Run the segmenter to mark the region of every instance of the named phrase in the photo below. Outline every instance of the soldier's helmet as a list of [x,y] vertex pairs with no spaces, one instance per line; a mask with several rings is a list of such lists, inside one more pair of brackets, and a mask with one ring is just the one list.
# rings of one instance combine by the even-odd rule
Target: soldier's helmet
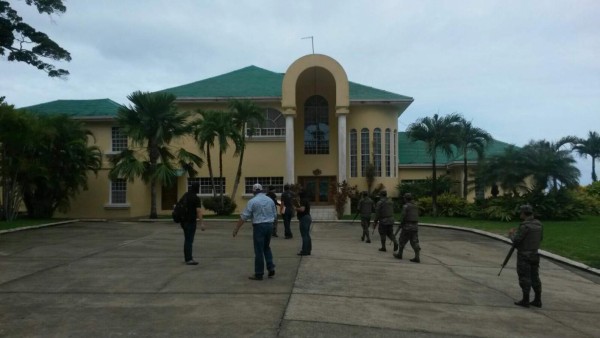
[[379,192],[379,196],[383,197],[387,197],[387,192],[386,190],[382,190]]
[[410,193],[405,193],[404,195],[404,199],[407,201],[412,201],[413,199],[412,194]]
[[527,204],[523,205],[521,205],[519,209],[521,213],[522,212],[526,214],[529,215],[533,214],[533,209],[531,205]]
[[368,192],[366,191],[362,191],[361,195],[364,197],[367,197],[368,196]]

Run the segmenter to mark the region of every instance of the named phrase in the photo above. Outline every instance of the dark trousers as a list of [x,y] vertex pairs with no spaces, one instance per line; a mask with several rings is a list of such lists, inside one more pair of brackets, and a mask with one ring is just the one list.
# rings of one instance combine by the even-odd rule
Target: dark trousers
[[536,294],[541,294],[541,281],[539,275],[539,254],[523,254],[517,253],[517,271],[519,282],[521,288],[524,293],[529,294],[532,287]]
[[310,254],[312,250],[312,241],[310,235],[310,229],[312,221],[311,215],[307,214],[309,215],[305,215],[299,219],[299,228],[302,239],[302,246],[301,253],[306,254]]
[[193,243],[195,235],[196,229],[196,222],[181,223],[181,226],[183,230],[184,234],[184,258],[186,262],[192,260],[193,260],[192,251]]
[[273,228],[272,233],[273,236],[277,236],[278,235],[277,233],[278,219],[278,215],[276,214],[273,224]]
[[363,230],[362,235],[363,240],[365,238],[368,240],[370,240],[369,228],[370,222],[371,217],[362,217],[361,215],[361,225]]
[[380,223],[378,227],[378,231],[380,235],[381,242],[382,248],[385,248],[386,237],[390,239],[394,244],[396,246],[398,243],[393,233],[393,224],[382,224]]
[[285,207],[283,218],[284,227],[285,237],[291,237],[293,236],[291,230],[291,220],[293,216],[293,212],[292,207]]
[[402,252],[406,244],[410,241],[411,246],[416,253],[421,250],[420,249],[420,248],[418,236],[418,230],[408,230],[402,229],[399,238],[399,252]]
[[253,224],[253,237],[255,257],[255,275],[260,276],[264,275],[264,266],[266,262],[268,272],[274,270],[275,266],[273,260],[272,252],[270,247],[270,243],[272,232],[272,222],[265,223],[261,223]]

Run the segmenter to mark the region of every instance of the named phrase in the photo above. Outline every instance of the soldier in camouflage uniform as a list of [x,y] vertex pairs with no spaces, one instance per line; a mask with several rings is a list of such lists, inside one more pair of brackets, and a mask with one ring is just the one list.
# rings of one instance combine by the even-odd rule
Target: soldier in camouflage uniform
[[413,202],[413,198],[410,193],[406,193],[404,196],[405,203],[402,210],[400,218],[401,224],[401,232],[399,238],[399,251],[393,256],[399,259],[402,259],[404,246],[410,241],[411,246],[414,250],[415,256],[410,262],[420,263],[420,253],[421,249],[419,244],[418,233],[418,225],[419,209]]
[[[512,229],[508,235],[513,242],[513,246],[517,249],[517,269],[519,284],[522,290],[522,299],[514,304],[525,307],[533,306],[542,308],[541,296],[542,286],[539,274],[539,262],[540,260],[538,252],[543,236],[543,228],[541,222],[534,218],[532,206],[523,204],[520,208],[520,217],[522,221],[518,229]],[[530,291],[532,287],[535,294],[534,300],[530,303]]]
[[361,238],[361,241],[364,241],[366,237],[366,243],[371,243],[369,232],[370,221],[372,216],[374,202],[368,195],[368,191],[363,191],[362,196],[358,203],[358,212],[360,213],[361,221],[361,225],[363,230]]
[[377,203],[375,207],[375,217],[373,227],[375,228],[379,225],[378,231],[380,235],[381,243],[381,248],[378,250],[381,251],[386,252],[386,236],[393,241],[394,245],[394,251],[398,250],[398,244],[393,233],[394,218],[393,217],[393,202],[387,198],[387,192],[384,190],[380,192],[380,199]]

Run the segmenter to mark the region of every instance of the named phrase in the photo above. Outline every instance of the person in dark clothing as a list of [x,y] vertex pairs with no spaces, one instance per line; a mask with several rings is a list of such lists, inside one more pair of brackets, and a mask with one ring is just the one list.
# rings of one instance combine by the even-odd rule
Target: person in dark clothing
[[394,218],[393,217],[393,202],[387,198],[387,193],[384,189],[379,193],[380,199],[377,203],[375,207],[375,217],[373,225],[375,229],[379,224],[379,228],[378,230],[380,235],[381,245],[380,251],[386,252],[386,237],[393,241],[394,247],[394,251],[398,250],[398,243],[393,233]]
[[302,239],[302,248],[298,255],[302,256],[306,256],[311,255],[312,247],[312,243],[310,235],[310,231],[312,220],[310,213],[310,204],[309,200],[305,191],[301,191],[299,194],[299,206],[296,206],[297,217],[299,221],[299,228]]
[[364,241],[366,237],[366,243],[371,243],[369,231],[371,217],[373,212],[374,204],[373,200],[369,196],[367,191],[362,191],[362,196],[358,203],[358,213],[360,214],[361,220],[362,232],[361,241]]
[[[522,221],[518,229],[510,229],[509,238],[513,241],[513,245],[517,251],[517,272],[520,286],[522,290],[522,299],[513,304],[524,307],[534,306],[540,308],[542,307],[541,297],[542,285],[539,275],[539,267],[540,257],[538,252],[543,236],[543,228],[541,222],[534,218],[532,206],[523,204],[520,208],[520,217]],[[535,293],[534,300],[530,303],[530,291],[532,287]]]
[[[266,195],[272,199],[276,207],[281,206],[281,204],[277,199],[277,197],[275,191],[275,187],[271,186],[268,186],[268,191]],[[278,218],[276,214],[274,219],[273,226],[272,237],[278,237],[277,232]]]
[[206,229],[203,224],[201,205],[201,201],[197,194],[199,191],[199,183],[192,183],[190,186],[188,191],[181,197],[185,201],[186,209],[185,207],[186,212],[184,216],[183,220],[180,224],[184,234],[184,256],[185,264],[190,265],[196,265],[199,263],[194,260],[192,255],[193,243],[197,226],[197,221],[199,221],[202,232]]
[[293,216],[294,210],[293,200],[295,197],[294,192],[290,188],[289,184],[284,185],[284,190],[281,196],[281,202],[280,213],[284,208],[283,213],[283,219],[284,227],[285,239],[290,239],[294,237],[291,231],[291,220]]
[[400,218],[401,226],[401,232],[399,238],[399,247],[398,252],[393,256],[401,260],[403,256],[403,250],[406,244],[410,241],[411,246],[414,250],[415,256],[410,262],[420,263],[420,252],[421,250],[418,235],[418,225],[419,209],[413,202],[413,198],[410,193],[406,193],[404,196],[405,203],[402,210]]

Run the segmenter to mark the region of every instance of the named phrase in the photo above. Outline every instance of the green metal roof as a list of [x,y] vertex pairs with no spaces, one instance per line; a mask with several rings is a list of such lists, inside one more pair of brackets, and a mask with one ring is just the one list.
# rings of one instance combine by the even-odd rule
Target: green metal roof
[[[158,92],[166,92],[174,94],[179,98],[195,98],[199,99],[208,98],[229,98],[236,97],[251,98],[255,97],[265,98],[269,97],[280,99],[284,74],[270,71],[254,66],[250,66],[232,72],[176,87],[161,90]],[[411,97],[401,95],[355,83],[349,81],[350,100],[355,100],[398,101],[413,101]]]
[[39,114],[49,115],[50,114],[65,114],[76,117],[91,117],[108,116],[112,117],[116,116],[120,105],[117,103],[109,99],[96,99],[94,100],[58,100],[20,108],[19,109],[30,111]]
[[[421,141],[417,141],[413,142],[407,138],[407,132],[398,132],[398,165],[431,165],[432,160],[430,155],[427,152],[425,142]],[[486,156],[491,156],[503,153],[506,148],[510,146],[510,144],[496,140],[493,140],[485,150]],[[436,155],[436,165],[446,165],[455,162],[462,162],[464,157],[462,153],[449,157],[439,150]],[[467,154],[467,161],[477,161],[477,154],[470,150]]]

